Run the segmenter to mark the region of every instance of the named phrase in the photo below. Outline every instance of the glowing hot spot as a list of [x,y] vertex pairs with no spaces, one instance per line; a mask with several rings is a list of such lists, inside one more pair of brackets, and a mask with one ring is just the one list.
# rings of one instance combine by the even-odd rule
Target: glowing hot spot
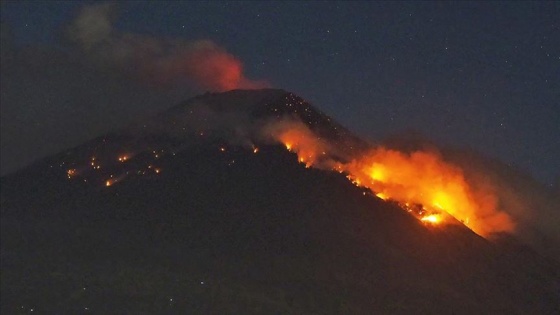
[[76,169],[70,169],[68,170],[67,171],[67,175],[68,179],[70,179],[76,175]]
[[388,198],[387,195],[381,192],[379,193],[378,193],[375,195],[381,199],[386,200]]
[[369,171],[369,176],[373,179],[377,181],[385,181],[387,177],[386,171],[383,165],[382,165],[378,163],[373,163],[373,164]]
[[433,223],[431,224],[436,224],[441,223],[441,216],[437,214],[432,214],[421,218],[420,220],[424,222]]

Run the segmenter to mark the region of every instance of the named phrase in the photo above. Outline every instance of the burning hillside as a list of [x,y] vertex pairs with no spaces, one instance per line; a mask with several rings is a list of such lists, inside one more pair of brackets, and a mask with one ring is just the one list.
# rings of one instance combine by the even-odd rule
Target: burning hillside
[[297,314],[446,313],[463,314],[498,313],[516,314],[559,313],[557,295],[560,283],[557,265],[513,241],[509,244],[488,241],[467,229],[487,237],[496,232],[514,232],[514,221],[501,210],[501,199],[490,188],[474,185],[469,173],[433,150],[400,150],[368,144],[299,97],[281,90],[236,91],[199,96],[158,116],[88,142],[1,179],[1,312],[83,313],[88,311],[105,314],[180,313],[288,313]]
[[[313,122],[304,122],[292,115],[285,115],[276,120],[267,123],[263,132],[285,146],[288,150],[297,153],[299,161],[307,167],[312,167],[344,173],[357,186],[369,188],[378,198],[396,201],[405,210],[418,217],[421,221],[433,224],[462,223],[481,236],[489,236],[494,233],[513,232],[515,225],[512,218],[498,208],[498,198],[490,191],[480,191],[468,183],[459,167],[443,160],[436,151],[416,151],[408,153],[371,145],[367,149],[353,150],[353,146],[336,139],[325,137],[313,129],[317,124]],[[456,220],[450,220],[451,216]]]
[[[345,173],[349,179],[358,186],[369,188],[378,197],[385,200],[390,199],[399,203],[402,208],[418,217],[422,221],[434,224],[456,223],[457,219],[479,235],[488,236],[494,233],[513,232],[514,226],[513,220],[504,212],[497,209],[497,197],[490,193],[476,190],[467,183],[460,168],[442,160],[437,152],[415,151],[410,154],[380,147],[374,148],[354,158],[349,163],[339,162],[330,157],[328,144],[314,136],[309,130],[301,126],[283,131],[276,139],[285,145],[288,150],[296,152],[300,161],[308,167],[313,166]],[[456,220],[449,220],[448,216],[453,216]]]
[[[481,236],[487,237],[497,233],[513,233],[517,223],[505,210],[500,208],[500,200],[491,186],[480,186],[466,178],[463,169],[443,158],[436,149],[423,149],[406,152],[370,144],[362,140],[299,97],[281,90],[268,89],[253,91],[233,91],[226,93],[208,94],[176,107],[153,120],[146,121],[116,134],[116,138],[123,137],[128,139],[125,147],[115,147],[111,140],[104,138],[103,145],[93,148],[78,160],[66,161],[64,173],[70,179],[82,178],[84,182],[95,182],[109,187],[131,176],[158,175],[161,171],[157,161],[167,155],[174,155],[195,143],[214,141],[224,143],[217,148],[223,152],[227,146],[239,147],[257,153],[260,145],[281,144],[288,150],[297,154],[299,162],[310,167],[342,173],[354,184],[368,189],[377,197],[395,202],[404,210],[429,225],[463,224]],[[86,160],[92,167],[84,168]],[[94,172],[96,177],[89,178]],[[140,159],[144,156],[150,160]]]

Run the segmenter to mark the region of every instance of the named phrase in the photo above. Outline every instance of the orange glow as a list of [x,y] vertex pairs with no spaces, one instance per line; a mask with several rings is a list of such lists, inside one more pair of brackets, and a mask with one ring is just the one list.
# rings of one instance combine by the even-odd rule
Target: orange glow
[[295,124],[283,126],[285,125],[276,126],[277,128],[272,131],[274,136],[290,151],[297,153],[299,162],[305,164],[307,168],[316,163],[318,157],[324,154],[320,153],[328,151],[326,150],[327,144],[317,138],[314,134],[302,124],[293,123]]
[[382,193],[378,193],[375,195],[381,199],[386,200],[388,198],[386,194]]
[[253,153],[255,154],[259,152],[259,149],[257,147],[253,147]]
[[107,187],[111,186],[114,182],[111,180],[106,180],[105,185]]
[[369,176],[373,179],[377,181],[382,181],[386,180],[387,175],[386,174],[387,172],[382,164],[377,163],[373,163],[370,169],[369,170]]
[[477,234],[485,236],[495,232],[505,232],[512,231],[514,227],[513,221],[503,212],[498,210],[496,198],[486,195],[482,196],[468,185],[461,169],[442,160],[438,153],[423,151],[417,151],[407,154],[399,151],[382,148],[378,148],[344,166],[345,171],[352,175],[353,181],[361,183],[375,192],[382,192],[382,196],[402,203],[417,204],[422,205],[427,215],[423,216],[421,220],[433,223],[439,223],[445,221],[441,216],[435,216],[435,212],[444,211],[465,224]]
[[425,216],[420,219],[421,221],[430,223],[435,224],[441,223],[442,218],[441,217],[440,215],[436,214],[431,214],[426,216]]
[[76,175],[76,169],[70,169],[68,170],[67,171],[67,175],[68,179],[70,179]]
[[191,56],[194,60],[190,60],[190,71],[192,76],[196,78],[195,81],[205,87],[222,90],[231,90],[239,87],[242,80],[242,66],[240,61],[226,52],[218,50],[209,50],[207,51],[201,51],[196,53]]
[[130,157],[126,155],[123,155],[118,157],[118,161],[122,163],[122,162],[126,162]]
[[406,153],[381,147],[369,151],[345,163],[334,159],[331,153],[336,151],[323,140],[319,138],[304,124],[297,122],[285,122],[271,127],[271,134],[278,141],[284,144],[289,151],[297,153],[299,163],[305,163],[306,167],[312,166],[344,173],[353,184],[370,189],[378,197],[384,200],[394,200],[406,211],[417,217],[424,222],[432,224],[452,223],[457,221],[448,219],[447,213],[467,226],[477,234],[484,236],[499,232],[513,232],[515,225],[513,221],[505,212],[498,209],[498,198],[490,191],[483,191],[478,187],[472,187],[466,180],[462,169],[443,160],[438,152],[418,151]]

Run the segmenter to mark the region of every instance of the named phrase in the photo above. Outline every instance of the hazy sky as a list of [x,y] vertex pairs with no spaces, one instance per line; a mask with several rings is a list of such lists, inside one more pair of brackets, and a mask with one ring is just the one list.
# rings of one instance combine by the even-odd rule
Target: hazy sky
[[77,144],[130,121],[165,109],[184,99],[207,90],[268,86],[286,89],[300,95],[351,129],[372,140],[411,130],[419,132],[439,143],[471,148],[515,166],[550,185],[560,177],[560,4],[556,2],[474,2],[444,3],[412,2],[408,3],[334,2],[124,2],[104,4],[99,2],[3,1],[1,5],[2,32],[1,85],[1,173],[5,174],[35,159]]

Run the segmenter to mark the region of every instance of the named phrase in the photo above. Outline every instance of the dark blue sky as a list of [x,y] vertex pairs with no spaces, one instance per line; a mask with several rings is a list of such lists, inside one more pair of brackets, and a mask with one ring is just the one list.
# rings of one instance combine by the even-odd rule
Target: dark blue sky
[[[415,130],[440,143],[473,149],[517,167],[547,184],[555,182],[560,176],[560,4],[556,2],[468,2],[450,3],[439,2],[381,3],[359,2],[233,2],[120,2],[115,20],[114,30],[158,38],[179,38],[190,41],[204,39],[211,40],[242,61],[247,78],[267,80],[272,86],[295,92],[361,135],[375,141],[406,130]],[[40,64],[28,71],[10,70],[2,63],[2,157],[2,174],[9,171],[21,162],[76,144],[128,120],[170,107],[181,98],[195,95],[196,88],[167,98],[143,97],[142,102],[124,101],[123,95],[116,96],[101,89],[92,96],[79,95],[79,86],[68,92],[73,97],[57,98],[47,87],[56,88],[56,84],[30,84],[24,90],[19,82],[39,80],[43,72],[36,70],[47,60],[44,72],[62,69],[55,74],[48,74],[43,81],[64,82],[65,71],[72,73],[77,67],[66,65],[62,55],[78,59],[65,38],[65,30],[83,6],[93,2],[5,2],[1,6],[3,46],[17,55],[36,56]],[[110,107],[97,104],[104,101],[104,95],[108,95]],[[23,94],[37,96],[20,101]],[[75,101],[87,98],[87,106]],[[76,124],[64,124],[74,117]],[[99,82],[97,77],[85,82]]]

